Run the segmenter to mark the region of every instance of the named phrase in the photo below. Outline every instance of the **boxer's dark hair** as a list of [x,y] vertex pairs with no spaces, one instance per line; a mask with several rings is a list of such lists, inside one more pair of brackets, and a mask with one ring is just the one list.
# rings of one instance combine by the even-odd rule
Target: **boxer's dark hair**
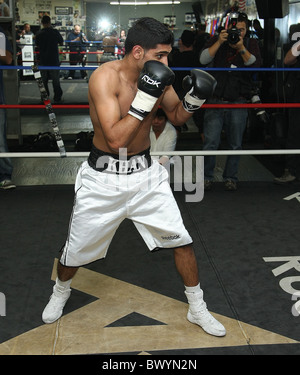
[[173,33],[164,24],[157,20],[153,18],[149,17],[143,17],[136,21],[133,25],[129,30],[126,38],[125,45],[125,54],[129,54],[135,45],[139,45],[146,50],[156,48],[157,44],[173,45],[174,39]]

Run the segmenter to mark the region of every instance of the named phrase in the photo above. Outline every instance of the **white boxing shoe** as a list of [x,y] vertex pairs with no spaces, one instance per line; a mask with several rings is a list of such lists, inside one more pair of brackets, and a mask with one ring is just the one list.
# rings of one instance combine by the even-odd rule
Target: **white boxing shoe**
[[44,310],[42,314],[42,320],[46,323],[52,323],[59,319],[62,315],[63,311],[63,309],[71,293],[71,289],[70,288],[66,289],[61,288],[56,285],[54,285],[53,289],[53,293],[51,296],[49,301]]
[[203,293],[201,289],[201,293],[190,293],[184,292],[187,296],[189,303],[189,309],[187,314],[187,318],[189,322],[199,325],[206,333],[216,336],[221,337],[226,335],[226,330],[224,326],[211,315],[207,308],[206,304],[203,299]]

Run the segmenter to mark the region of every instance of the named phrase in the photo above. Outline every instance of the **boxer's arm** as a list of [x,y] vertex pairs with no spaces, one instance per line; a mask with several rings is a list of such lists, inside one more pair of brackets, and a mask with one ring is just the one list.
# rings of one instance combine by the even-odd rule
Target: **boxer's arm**
[[89,100],[93,103],[99,122],[94,119],[93,123],[98,122],[104,135],[106,142],[111,149],[116,151],[127,146],[134,138],[140,127],[143,126],[143,121],[151,111],[155,105],[158,99],[163,93],[166,87],[172,84],[174,77],[174,73],[165,65],[157,61],[147,61],[138,79],[138,89],[127,115],[122,118],[119,100],[118,96],[120,81],[118,73],[114,69],[108,68],[99,69],[92,75],[89,86]]
[[187,92],[182,101],[179,101],[178,97],[173,88],[168,88],[161,103],[162,108],[163,108],[172,124],[176,126],[180,126],[186,122],[193,114],[196,111],[202,106],[206,99],[209,99],[213,94],[216,84],[216,80],[208,73],[198,69],[193,69],[190,74],[183,79],[183,89]]
[[121,118],[121,109],[117,94],[117,89],[119,84],[119,79],[117,74],[114,70],[108,69],[102,69],[94,72],[89,83],[89,100],[91,107],[95,109],[95,113],[91,112],[91,116],[94,128],[100,126],[107,145],[114,151],[118,152],[119,148],[125,147],[132,141],[141,125],[141,121],[134,117],[129,115]]
[[166,90],[162,101],[160,105],[166,114],[168,118],[169,121],[175,126],[181,126],[192,117],[192,113],[185,111],[183,105],[173,87],[174,86],[169,86]]

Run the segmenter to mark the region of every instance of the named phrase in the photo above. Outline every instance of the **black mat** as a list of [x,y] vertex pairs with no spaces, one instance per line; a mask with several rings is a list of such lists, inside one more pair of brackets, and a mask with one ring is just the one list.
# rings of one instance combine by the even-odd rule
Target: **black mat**
[[[199,262],[201,284],[205,292],[205,300],[212,311],[288,337],[298,341],[300,337],[299,317],[293,316],[291,309],[295,301],[279,285],[280,280],[286,277],[299,277],[299,271],[292,269],[276,277],[271,271],[286,262],[265,262],[265,257],[289,257],[299,255],[299,215],[300,203],[296,198],[289,200],[283,199],[300,191],[300,186],[292,185],[282,187],[269,183],[241,183],[238,192],[224,192],[222,184],[216,184],[214,190],[206,194],[201,203],[185,203],[185,192],[175,193],[185,224],[193,238],[197,257]],[[1,218],[0,291],[6,295],[6,317],[0,317],[0,343],[42,324],[41,313],[50,295],[52,286],[49,282],[54,259],[65,240],[73,199],[73,186],[41,186],[37,187],[19,187],[13,191],[0,193]],[[150,253],[131,222],[126,219],[117,231],[106,259],[91,264],[87,268],[182,301],[186,302],[181,280],[175,269],[172,251],[166,250]],[[172,354],[300,354],[300,345],[266,345],[254,346],[250,345],[242,348],[217,348],[180,351],[172,350]],[[75,290],[75,297],[66,305],[65,313],[91,302],[95,298]],[[291,285],[300,290],[298,281]]]

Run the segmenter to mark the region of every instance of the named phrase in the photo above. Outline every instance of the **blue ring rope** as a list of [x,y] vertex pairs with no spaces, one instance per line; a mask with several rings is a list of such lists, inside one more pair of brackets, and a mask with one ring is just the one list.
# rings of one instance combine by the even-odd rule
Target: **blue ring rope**
[[[195,69],[198,69],[206,71],[241,71],[262,72],[283,72],[296,71],[300,71],[300,68],[215,68],[193,67],[169,67],[174,71],[187,71]],[[74,65],[70,66],[38,66],[38,70],[94,70],[98,67],[79,66]],[[31,69],[31,66],[19,66],[21,65],[14,66],[0,65],[0,70],[26,69],[26,70]]]

